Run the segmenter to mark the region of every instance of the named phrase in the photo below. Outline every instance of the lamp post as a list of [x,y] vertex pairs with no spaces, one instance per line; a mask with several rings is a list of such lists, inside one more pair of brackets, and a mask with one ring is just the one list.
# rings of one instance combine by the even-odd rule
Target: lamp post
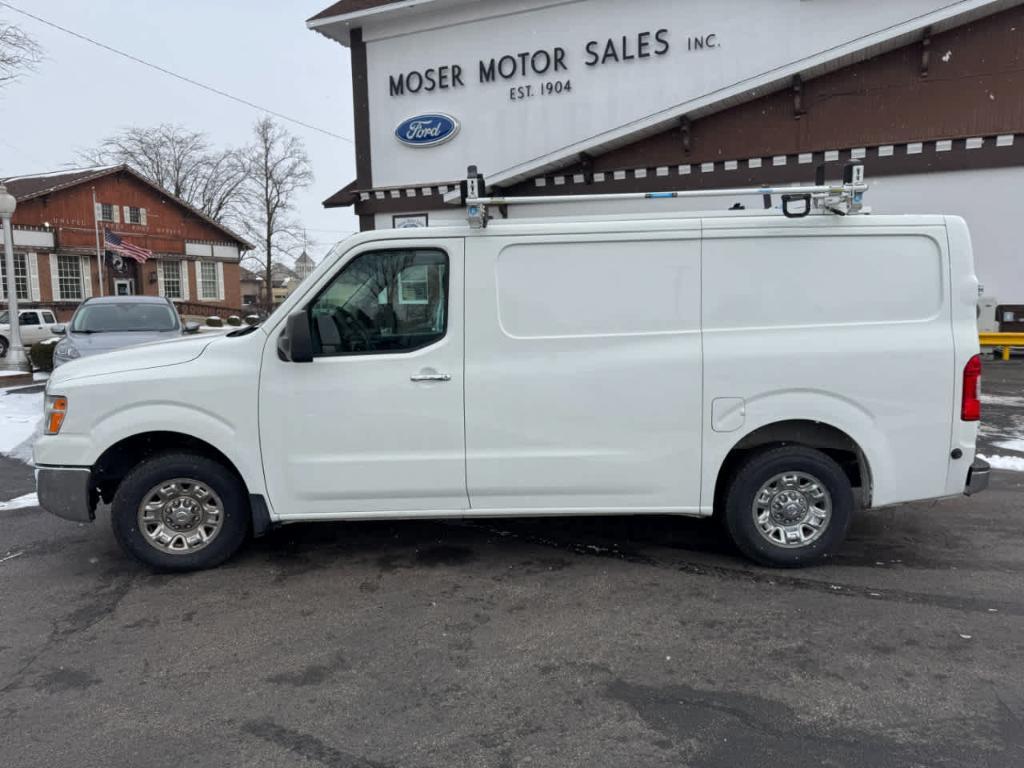
[[11,220],[16,208],[16,199],[8,193],[5,186],[0,183],[0,218],[3,230],[6,279],[6,294],[10,324],[10,338],[6,358],[0,366],[8,370],[31,371],[22,343],[19,322],[17,292],[14,268],[13,235]]

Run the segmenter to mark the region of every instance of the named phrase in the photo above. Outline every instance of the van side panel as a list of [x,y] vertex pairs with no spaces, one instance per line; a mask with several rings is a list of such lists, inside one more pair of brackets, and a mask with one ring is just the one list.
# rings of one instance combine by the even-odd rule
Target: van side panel
[[699,511],[701,422],[700,254],[699,221],[670,232],[611,234],[558,234],[516,237],[483,236],[467,239],[466,325],[466,414],[467,482],[472,510],[605,511]]
[[946,495],[950,444],[950,424],[954,385],[946,232],[943,226],[877,226],[866,216],[855,221],[787,222],[772,226],[738,224],[705,227],[703,248],[704,414],[711,416],[716,398],[742,399],[745,417],[742,426],[731,431],[706,431],[702,503],[711,506],[719,467],[732,448],[745,435],[762,426],[786,420],[817,420],[843,431],[858,444],[869,465],[873,506]]
[[953,338],[955,347],[954,378],[955,393],[953,406],[951,444],[953,448],[959,448],[963,454],[961,460],[950,460],[946,491],[950,495],[962,493],[965,487],[968,471],[974,459],[979,422],[965,422],[960,419],[963,385],[963,371],[969,359],[980,352],[977,323],[978,289],[979,283],[975,273],[970,237],[966,223],[961,217],[949,216],[946,220],[949,248],[951,283],[950,289]]

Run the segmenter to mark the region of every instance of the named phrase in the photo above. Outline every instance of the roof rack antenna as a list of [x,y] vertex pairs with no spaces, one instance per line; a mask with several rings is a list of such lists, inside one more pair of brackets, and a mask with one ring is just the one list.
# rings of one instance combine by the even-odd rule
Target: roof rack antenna
[[776,195],[781,197],[783,214],[788,218],[801,218],[815,211],[846,216],[864,212],[863,195],[867,188],[863,164],[851,163],[843,167],[843,184],[829,185],[824,183],[824,168],[817,169],[815,185],[780,187],[767,186],[744,188],[686,190],[681,191],[568,195],[547,195],[507,197],[498,195],[488,198],[484,178],[475,165],[468,166],[466,179],[460,183],[460,194],[445,195],[445,203],[466,205],[467,220],[471,228],[480,229],[487,227],[490,206],[506,207],[526,205],[682,198],[763,196],[766,208],[771,207],[771,198]]

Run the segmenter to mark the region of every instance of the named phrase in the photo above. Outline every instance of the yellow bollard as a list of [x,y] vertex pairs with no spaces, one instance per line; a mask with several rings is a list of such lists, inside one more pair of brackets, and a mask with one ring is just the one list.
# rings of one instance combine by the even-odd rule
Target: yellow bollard
[[1011,348],[1008,346],[1002,346],[1002,361],[1010,361],[1010,356]]

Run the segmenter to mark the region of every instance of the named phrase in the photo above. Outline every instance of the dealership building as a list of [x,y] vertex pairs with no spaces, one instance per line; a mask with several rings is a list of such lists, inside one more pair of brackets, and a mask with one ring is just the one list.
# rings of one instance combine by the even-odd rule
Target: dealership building
[[[476,164],[490,187],[508,195],[567,195],[725,188],[810,183],[821,164],[832,181],[851,160],[864,163],[870,187],[865,202],[878,213],[942,213],[963,215],[972,229],[978,273],[986,294],[1005,304],[1024,304],[1024,4],[1019,0],[901,0],[885,3],[851,3],[847,0],[399,0],[341,0],[306,22],[310,28],[349,47],[352,62],[357,176],[324,202],[327,207],[353,206],[363,229],[440,224],[463,218],[463,210],[445,204],[443,198]],[[670,210],[694,205],[679,199],[628,202],[587,202],[558,206],[558,215]],[[505,211],[510,217],[556,213],[547,205]],[[700,200],[700,207],[725,209],[738,201],[718,197]]]

